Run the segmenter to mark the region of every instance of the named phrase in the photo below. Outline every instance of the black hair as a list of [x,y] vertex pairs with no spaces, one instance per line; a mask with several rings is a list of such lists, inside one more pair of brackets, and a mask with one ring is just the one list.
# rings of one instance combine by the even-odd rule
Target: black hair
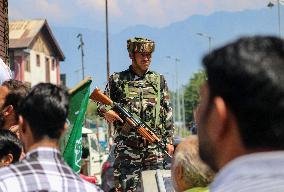
[[25,98],[28,93],[29,89],[29,86],[26,84],[18,80],[12,79],[5,81],[1,85],[7,87],[9,91],[7,97],[6,95],[5,101],[2,108],[3,108],[9,105],[12,105],[17,115],[18,109],[18,107],[21,101]]
[[211,99],[217,96],[222,97],[229,108],[235,116],[237,120],[240,134],[244,145],[248,148],[254,149],[263,148],[284,149],[284,120],[283,116],[284,112],[284,41],[278,38],[269,36],[255,36],[253,37],[244,37],[213,51],[203,58],[203,64],[207,72],[209,89]]
[[21,155],[23,146],[22,142],[21,142],[18,138],[16,134],[8,130],[1,129],[0,132],[0,157],[1,159],[9,154],[11,154],[13,155],[13,159],[12,163],[18,162]]
[[69,107],[69,95],[66,89],[55,85],[50,83],[40,83],[32,88],[31,92],[28,95],[21,103],[19,109],[19,113],[28,123],[31,129],[34,138],[39,140],[46,136],[47,136],[51,139],[59,139],[60,136],[67,118]]

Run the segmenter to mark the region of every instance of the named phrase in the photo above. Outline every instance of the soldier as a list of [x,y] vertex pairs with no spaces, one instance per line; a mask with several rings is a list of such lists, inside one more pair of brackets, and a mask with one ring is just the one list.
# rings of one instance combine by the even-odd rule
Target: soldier
[[[174,130],[172,118],[172,109],[169,103],[169,98],[167,85],[164,76],[149,70],[151,60],[155,45],[153,41],[143,38],[135,38],[127,40],[127,47],[132,63],[128,69],[119,73],[115,73],[110,77],[106,92],[114,102],[120,103],[132,113],[138,116],[143,121],[149,125],[159,137],[163,139],[169,153],[173,152],[172,138]],[[116,191],[136,191],[142,170],[147,170],[163,168],[164,153],[154,144],[149,144],[144,138],[139,135],[127,124],[112,110],[100,105],[99,111],[109,123],[114,123],[115,130],[114,139],[116,146],[115,152],[116,158],[114,164],[114,174]]]

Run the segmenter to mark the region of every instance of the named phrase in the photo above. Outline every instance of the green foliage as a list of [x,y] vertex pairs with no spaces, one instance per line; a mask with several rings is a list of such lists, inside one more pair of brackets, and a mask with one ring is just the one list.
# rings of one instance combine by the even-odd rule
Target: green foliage
[[86,114],[86,118],[90,119],[91,120],[95,121],[98,116],[97,113],[97,104],[95,102],[89,101],[87,108]]
[[185,106],[185,117],[187,124],[187,126],[191,124],[194,120],[193,113],[194,110],[197,106],[199,102],[200,98],[199,91],[200,87],[206,78],[206,73],[203,71],[199,71],[195,73],[194,73],[192,78],[189,81],[188,85],[186,85],[184,95],[185,102],[184,100]]

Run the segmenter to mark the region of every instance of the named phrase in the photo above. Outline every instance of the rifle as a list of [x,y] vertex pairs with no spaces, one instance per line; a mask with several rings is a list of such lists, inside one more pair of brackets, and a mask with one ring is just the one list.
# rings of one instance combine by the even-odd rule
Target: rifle
[[163,150],[163,152],[171,158],[171,155],[167,152],[166,147],[166,146],[147,124],[142,121],[137,117],[135,117],[126,109],[118,103],[113,102],[109,97],[100,91],[100,89],[96,88],[95,88],[93,92],[91,94],[89,98],[94,101],[96,101],[101,103],[112,107],[112,108],[122,119],[137,131],[137,133],[147,140],[148,142],[152,144],[153,143]]

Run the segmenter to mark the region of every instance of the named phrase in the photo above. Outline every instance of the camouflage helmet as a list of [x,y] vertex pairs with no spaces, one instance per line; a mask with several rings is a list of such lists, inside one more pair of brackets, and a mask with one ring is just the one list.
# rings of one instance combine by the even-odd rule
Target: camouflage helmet
[[144,38],[135,37],[135,38],[127,40],[127,49],[129,53],[140,52],[146,52],[150,53],[154,52],[155,46],[155,45],[154,41]]

